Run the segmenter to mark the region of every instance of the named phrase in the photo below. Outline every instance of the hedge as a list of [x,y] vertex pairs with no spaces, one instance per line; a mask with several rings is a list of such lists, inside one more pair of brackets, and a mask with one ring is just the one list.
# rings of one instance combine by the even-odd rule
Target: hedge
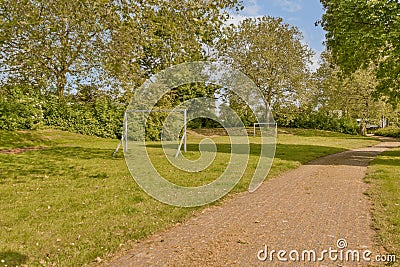
[[379,129],[374,133],[375,135],[389,137],[400,138],[400,128],[398,127],[394,127],[392,126],[390,127]]

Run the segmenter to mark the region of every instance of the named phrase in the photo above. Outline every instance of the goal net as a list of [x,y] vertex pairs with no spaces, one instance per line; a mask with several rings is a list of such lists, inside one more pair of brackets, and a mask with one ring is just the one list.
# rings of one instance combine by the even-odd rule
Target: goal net
[[147,141],[163,141],[163,146],[167,146],[169,150],[173,150],[176,158],[179,154],[180,150],[183,148],[184,152],[186,152],[186,142],[187,138],[186,129],[187,111],[184,109],[175,109],[171,110],[167,109],[155,109],[151,110],[127,110],[124,117],[122,142],[124,146],[124,154],[135,153],[134,147],[138,145],[142,145]]

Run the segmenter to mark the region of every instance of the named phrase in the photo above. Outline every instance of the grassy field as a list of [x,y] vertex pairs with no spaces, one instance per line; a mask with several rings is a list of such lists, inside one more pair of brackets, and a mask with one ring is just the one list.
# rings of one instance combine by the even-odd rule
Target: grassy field
[[[13,154],[0,153],[0,194],[1,198],[0,213],[0,266],[5,265],[10,266],[26,264],[30,266],[79,266],[111,257],[114,253],[128,248],[135,242],[157,231],[173,226],[189,217],[202,208],[179,208],[165,205],[147,196],[134,182],[127,169],[121,151],[115,159],[111,155],[119,140],[102,139],[54,130],[41,130],[39,131],[17,132],[0,131],[0,150],[30,147],[35,146],[43,149]],[[274,176],[287,170],[295,168],[308,161],[321,156],[349,149],[376,144],[374,139],[313,130],[289,129],[280,129],[279,134],[276,155],[270,175]],[[257,162],[257,139],[252,138],[252,142],[250,162],[243,178],[233,191],[237,192],[246,191]],[[171,180],[192,186],[196,184],[185,177],[169,171],[169,167],[162,164],[161,154],[156,144],[150,147],[154,153],[153,158]],[[223,168],[229,153],[219,153],[215,163],[217,167],[202,176],[201,183],[206,183]],[[189,157],[197,157],[198,153],[195,148],[202,137],[198,134],[189,137]],[[227,136],[213,136],[218,148],[222,152],[226,151]]]
[[397,266],[400,266],[400,181],[400,147],[383,153],[371,162],[367,176],[366,181],[372,185],[367,192],[371,199],[373,204],[373,225],[377,232],[378,243],[384,247],[388,253],[397,256]]

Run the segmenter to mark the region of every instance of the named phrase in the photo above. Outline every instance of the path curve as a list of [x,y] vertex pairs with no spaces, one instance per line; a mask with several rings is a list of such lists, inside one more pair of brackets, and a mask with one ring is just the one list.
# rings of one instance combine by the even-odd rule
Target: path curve
[[153,236],[137,244],[133,249],[123,256],[114,260],[109,266],[366,266],[366,262],[333,262],[325,254],[325,262],[279,262],[275,253],[273,262],[268,259],[264,262],[259,261],[256,254],[267,245],[269,253],[273,250],[296,250],[300,253],[304,250],[315,250],[318,254],[325,249],[337,249],[337,241],[344,238],[349,246],[345,250],[359,250],[360,254],[367,249],[375,253],[384,252],[379,248],[375,248],[373,240],[374,232],[371,228],[370,203],[364,193],[368,186],[362,181],[370,161],[385,150],[399,146],[400,143],[388,138],[382,138],[383,142],[375,146],[348,151],[323,157],[267,181],[255,193],[243,193],[221,205],[207,209],[201,214],[176,227]]

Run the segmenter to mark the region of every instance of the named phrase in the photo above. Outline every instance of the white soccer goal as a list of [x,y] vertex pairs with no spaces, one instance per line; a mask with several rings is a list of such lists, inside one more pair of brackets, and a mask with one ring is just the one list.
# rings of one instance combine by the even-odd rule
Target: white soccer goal
[[183,115],[182,121],[183,125],[183,131],[182,135],[175,157],[178,157],[183,145],[183,150],[186,154],[187,148],[187,109],[154,109],[152,110],[127,110],[124,114],[123,128],[123,132],[121,140],[113,154],[114,157],[117,153],[121,145],[124,144],[124,152],[127,153],[129,149],[128,145],[129,137],[130,135],[132,138],[132,131],[136,131],[137,135],[133,137],[145,138],[144,133],[144,126],[145,122],[141,125],[135,125],[132,130],[129,123],[128,116],[133,113],[140,114],[158,112],[162,112],[171,114],[172,113],[182,113]]
[[268,128],[277,128],[277,123],[254,123],[253,126],[253,136],[256,137],[256,129],[257,125],[259,127],[264,125]]

